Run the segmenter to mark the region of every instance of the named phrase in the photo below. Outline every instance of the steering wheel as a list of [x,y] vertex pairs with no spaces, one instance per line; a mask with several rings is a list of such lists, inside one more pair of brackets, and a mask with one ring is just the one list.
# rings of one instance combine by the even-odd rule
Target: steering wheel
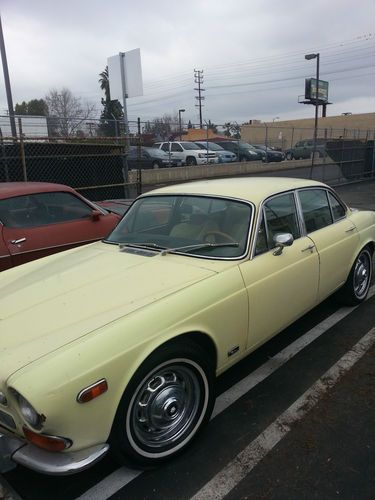
[[210,230],[205,234],[204,239],[206,241],[208,241],[208,237],[211,236],[218,236],[223,240],[232,243],[237,243],[234,239],[233,237],[232,237],[228,234],[218,230]]

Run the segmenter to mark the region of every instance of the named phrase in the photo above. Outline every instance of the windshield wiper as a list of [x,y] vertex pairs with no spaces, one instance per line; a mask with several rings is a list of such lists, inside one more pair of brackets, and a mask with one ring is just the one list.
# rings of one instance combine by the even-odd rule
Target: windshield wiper
[[238,242],[235,242],[231,243],[204,243],[184,246],[172,248],[166,248],[162,250],[161,251],[161,255],[164,256],[168,254],[168,253],[189,250],[197,250],[209,248],[232,247],[239,247],[239,243]]
[[121,252],[126,247],[138,248],[142,248],[160,250],[164,250],[167,248],[166,247],[158,245],[154,243],[150,242],[146,242],[144,243],[123,243],[119,244],[119,248]]

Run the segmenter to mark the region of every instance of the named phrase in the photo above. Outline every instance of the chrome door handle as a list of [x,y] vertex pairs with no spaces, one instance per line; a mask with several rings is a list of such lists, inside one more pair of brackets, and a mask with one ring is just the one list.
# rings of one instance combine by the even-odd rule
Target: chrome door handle
[[347,233],[348,233],[356,229],[356,227],[354,226],[350,228],[345,231]]
[[312,251],[314,251],[312,250],[316,247],[314,246],[316,245],[312,244],[307,247],[301,250],[301,252],[305,252],[309,250]]
[[16,245],[22,243],[26,241],[26,237],[23,237],[18,239],[12,240],[11,239],[11,243]]

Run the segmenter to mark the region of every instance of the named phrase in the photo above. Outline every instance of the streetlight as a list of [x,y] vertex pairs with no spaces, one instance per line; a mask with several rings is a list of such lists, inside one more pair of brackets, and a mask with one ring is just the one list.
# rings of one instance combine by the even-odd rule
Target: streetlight
[[275,121],[276,120],[281,119],[279,118],[281,117],[277,116],[272,119],[273,124]]
[[320,53],[312,53],[305,55],[305,59],[308,60],[316,59],[316,82],[315,105],[315,114],[314,131],[313,152],[311,168],[310,176],[312,179],[312,172],[314,164],[316,148],[317,137],[318,123],[318,111],[319,103],[318,105],[319,91],[319,71]]
[[179,109],[178,112],[179,122],[179,126],[180,140],[182,140],[182,128],[181,117],[181,113],[185,112],[185,109]]

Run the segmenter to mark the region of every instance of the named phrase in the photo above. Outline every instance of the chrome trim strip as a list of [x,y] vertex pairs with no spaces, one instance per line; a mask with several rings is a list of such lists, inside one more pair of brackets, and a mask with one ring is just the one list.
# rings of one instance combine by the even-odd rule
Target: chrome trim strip
[[73,249],[77,246],[82,245],[93,243],[99,241],[101,241],[100,237],[99,239],[85,240],[77,242],[65,243],[61,245],[57,245],[49,247],[38,248],[21,252],[13,253],[11,256],[15,258],[16,257],[20,255],[42,251],[51,249],[55,248],[59,248],[67,246],[71,247],[72,248],[67,248],[67,250]]

